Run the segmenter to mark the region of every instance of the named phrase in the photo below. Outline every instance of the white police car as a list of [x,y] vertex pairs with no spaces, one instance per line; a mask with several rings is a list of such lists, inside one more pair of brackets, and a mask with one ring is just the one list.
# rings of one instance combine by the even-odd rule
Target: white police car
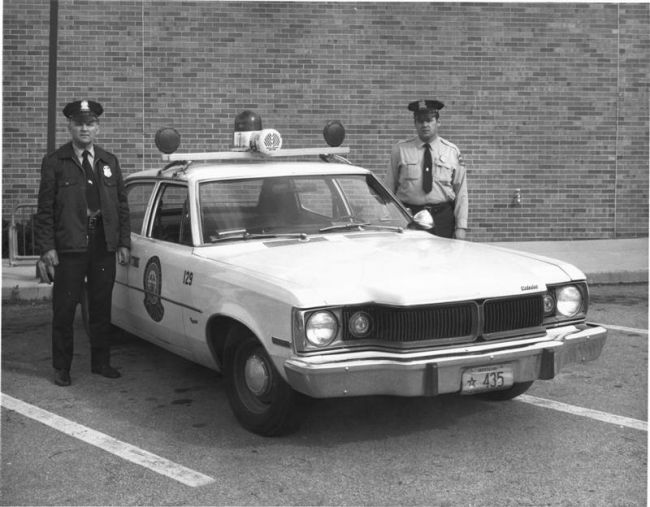
[[323,133],[331,146],[320,149],[282,150],[279,132],[263,129],[256,113],[244,112],[236,121],[235,148],[230,152],[174,154],[180,140],[173,128],[159,131],[156,141],[168,164],[161,169],[141,172],[127,177],[128,198],[132,217],[132,255],[129,267],[119,266],[111,313],[115,325],[182,356],[224,373],[230,405],[242,426],[256,433],[273,436],[296,428],[295,402],[299,392],[315,398],[375,395],[430,396],[445,393],[475,394],[502,401],[524,393],[536,379],[552,379],[565,364],[599,358],[607,330],[585,323],[589,297],[584,274],[572,265],[546,258],[470,242],[438,238],[423,230],[371,171],[345,163],[342,125],[331,121]]

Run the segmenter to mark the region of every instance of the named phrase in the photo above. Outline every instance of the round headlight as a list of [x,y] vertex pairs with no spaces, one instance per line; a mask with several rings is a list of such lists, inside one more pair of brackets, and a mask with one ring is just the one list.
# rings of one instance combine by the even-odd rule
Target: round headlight
[[356,338],[361,338],[366,336],[370,333],[372,326],[372,322],[370,317],[367,313],[363,312],[357,312],[352,315],[349,321],[348,326],[350,333]]
[[328,345],[336,338],[338,331],[338,323],[336,318],[330,311],[320,311],[312,314],[307,320],[305,329],[306,337],[310,344],[319,347],[323,347]]
[[556,293],[557,303],[557,311],[562,315],[566,317],[572,317],[578,314],[582,307],[582,294],[578,288],[574,286],[568,286],[557,289]]
[[549,293],[545,293],[543,300],[544,308],[544,314],[546,315],[550,315],[554,314],[555,310],[555,300],[553,296]]

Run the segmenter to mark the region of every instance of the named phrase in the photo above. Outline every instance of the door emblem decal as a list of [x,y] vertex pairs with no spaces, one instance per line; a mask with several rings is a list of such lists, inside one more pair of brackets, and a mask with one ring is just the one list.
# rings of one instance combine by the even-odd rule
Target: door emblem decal
[[145,307],[148,313],[155,322],[160,322],[164,315],[164,309],[161,298],[162,278],[162,274],[160,262],[158,257],[154,256],[148,260],[144,272],[143,282],[145,295],[144,302]]

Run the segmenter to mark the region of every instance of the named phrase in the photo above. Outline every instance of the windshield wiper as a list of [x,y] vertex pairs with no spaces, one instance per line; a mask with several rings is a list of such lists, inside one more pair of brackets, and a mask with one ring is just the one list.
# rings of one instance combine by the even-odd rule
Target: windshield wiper
[[336,224],[319,229],[319,232],[326,232],[336,230],[345,230],[355,228],[359,228],[371,225],[366,222],[349,222],[347,223]]
[[399,226],[393,226],[374,224],[369,224],[364,227],[369,228],[371,228],[383,230],[388,230],[400,233],[404,233],[404,228]]
[[389,230],[397,232],[403,232],[403,228],[398,226],[391,226],[374,224],[367,222],[352,222],[350,223],[336,224],[319,229],[319,232],[327,232],[337,230],[348,230],[354,228],[358,228],[362,230],[369,228],[376,229]]
[[243,229],[222,231],[210,236],[210,242],[213,243],[231,240],[238,240],[261,239],[282,237],[287,238],[307,239],[307,234],[303,233],[251,233]]
[[278,237],[285,238],[290,238],[307,239],[308,235],[305,233],[246,233],[243,239],[255,239],[274,238]]

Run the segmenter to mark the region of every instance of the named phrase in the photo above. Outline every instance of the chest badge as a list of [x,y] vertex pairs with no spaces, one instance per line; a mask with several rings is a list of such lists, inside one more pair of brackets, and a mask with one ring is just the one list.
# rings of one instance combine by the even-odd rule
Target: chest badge
[[110,178],[112,176],[112,172],[110,167],[108,165],[104,165],[106,166],[103,166],[103,173],[106,178]]

